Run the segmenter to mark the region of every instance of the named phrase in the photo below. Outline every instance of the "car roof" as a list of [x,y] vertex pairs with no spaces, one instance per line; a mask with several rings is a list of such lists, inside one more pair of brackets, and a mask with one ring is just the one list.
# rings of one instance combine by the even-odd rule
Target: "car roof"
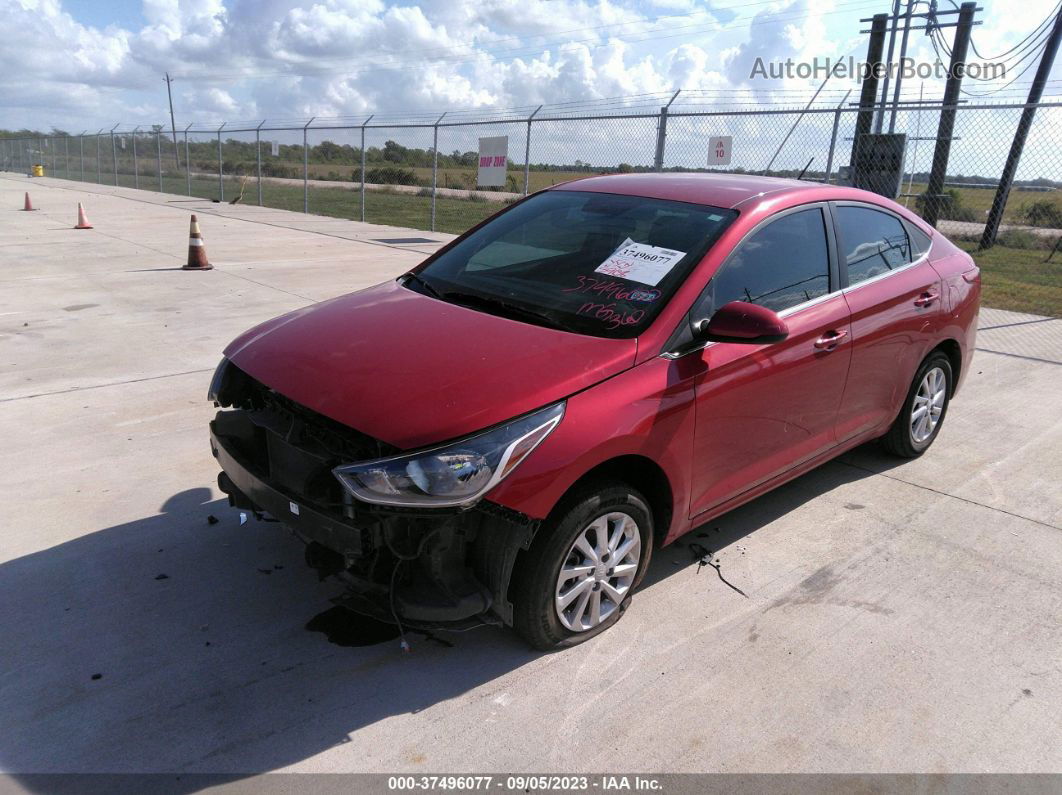
[[735,208],[746,201],[772,194],[776,197],[781,193],[807,193],[809,201],[821,197],[828,187],[814,183],[791,179],[745,174],[701,173],[674,173],[645,173],[596,176],[578,179],[555,186],[554,190],[590,191],[683,201],[726,208]]

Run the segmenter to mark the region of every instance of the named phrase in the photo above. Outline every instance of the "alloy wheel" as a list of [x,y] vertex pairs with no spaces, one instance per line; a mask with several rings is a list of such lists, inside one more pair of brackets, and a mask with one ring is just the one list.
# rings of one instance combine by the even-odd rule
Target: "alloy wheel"
[[640,531],[636,521],[627,513],[616,511],[600,516],[580,531],[564,559],[556,582],[555,603],[557,614],[562,624],[571,631],[580,632],[592,629],[608,619],[618,609],[633,585],[639,566],[641,547]]
[[911,411],[910,426],[912,440],[917,444],[923,444],[931,438],[938,424],[946,402],[947,392],[947,380],[943,370],[939,367],[935,367],[927,371],[914,398]]

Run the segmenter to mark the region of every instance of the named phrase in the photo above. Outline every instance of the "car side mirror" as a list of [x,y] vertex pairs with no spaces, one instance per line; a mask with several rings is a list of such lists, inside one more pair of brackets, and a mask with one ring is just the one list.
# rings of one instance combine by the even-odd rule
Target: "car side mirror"
[[733,301],[719,308],[710,318],[697,321],[693,324],[693,330],[696,337],[705,341],[747,344],[770,344],[785,340],[789,333],[788,325],[777,313],[764,307],[741,301]]

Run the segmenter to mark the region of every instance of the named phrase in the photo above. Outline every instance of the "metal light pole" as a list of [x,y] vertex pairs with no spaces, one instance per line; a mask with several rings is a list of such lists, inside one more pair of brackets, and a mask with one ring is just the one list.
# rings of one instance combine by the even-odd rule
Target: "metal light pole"
[[169,110],[171,118],[171,127],[174,145],[176,166],[179,172],[180,166],[178,151],[178,146],[172,97],[171,84],[172,81],[167,71],[164,77],[167,85],[167,90],[169,106]]

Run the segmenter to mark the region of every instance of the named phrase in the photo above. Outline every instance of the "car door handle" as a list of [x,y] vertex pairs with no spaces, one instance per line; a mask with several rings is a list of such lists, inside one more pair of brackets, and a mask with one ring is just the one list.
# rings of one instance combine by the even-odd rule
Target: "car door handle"
[[847,330],[831,330],[819,337],[814,343],[814,347],[821,350],[830,351],[837,347],[840,343],[848,334]]
[[940,296],[939,293],[931,292],[928,291],[923,293],[913,302],[916,307],[928,307],[938,300]]

